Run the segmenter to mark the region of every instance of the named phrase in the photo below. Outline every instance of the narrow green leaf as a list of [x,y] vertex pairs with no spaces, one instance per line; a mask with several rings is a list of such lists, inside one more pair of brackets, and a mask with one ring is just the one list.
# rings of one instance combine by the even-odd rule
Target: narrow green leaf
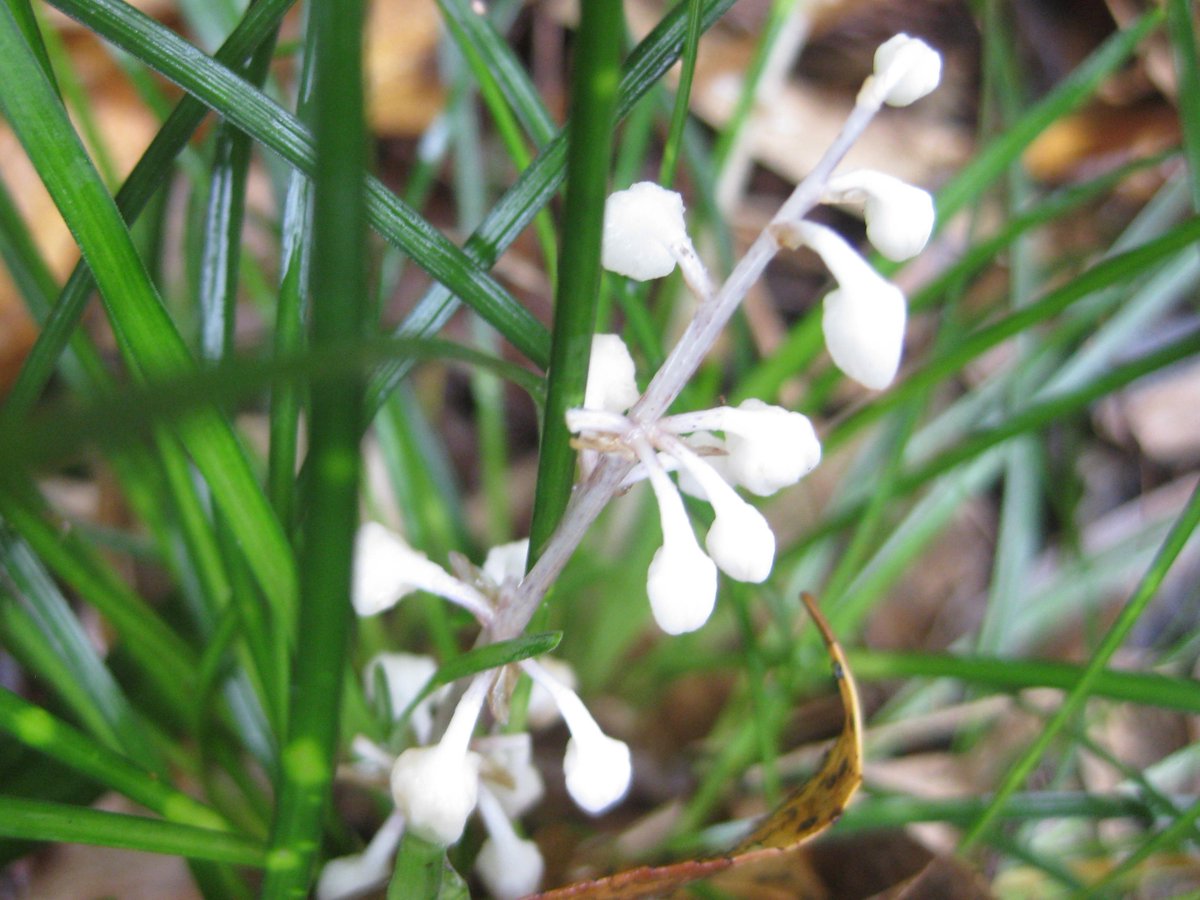
[[[149,279],[111,196],[105,191],[62,108],[6,7],[0,14],[0,54],[6,59],[6,77],[0,83],[0,104],[76,238],[95,275],[121,349],[133,372],[152,380],[189,370],[192,360]],[[253,475],[233,431],[216,410],[202,409],[179,425],[180,434],[245,548],[246,555],[286,630],[290,631],[290,608],[297,588],[289,544]]]
[[76,806],[0,796],[0,836],[40,841],[89,844],[262,868],[264,862],[264,851],[260,845],[244,837],[162,820],[102,811]]
[[426,898],[430,900],[469,900],[470,894],[464,881],[448,862],[445,848],[427,841],[411,833],[405,833],[399,850],[393,876],[389,884],[387,895],[388,900],[408,900],[412,898]]
[[1200,54],[1194,29],[1195,4],[1186,0],[1166,0],[1167,29],[1172,44],[1176,76],[1176,100],[1184,136],[1184,150],[1189,162],[1188,171],[1191,184],[1193,209],[1200,214]]
[[566,410],[582,403],[599,298],[601,238],[612,148],[619,77],[620,44],[624,26],[623,7],[616,3],[584,3],[581,10],[572,75],[571,116],[568,128],[567,180],[562,229],[562,264],[556,292],[553,333],[545,415],[543,421],[534,510],[530,531],[529,565],[533,565],[565,510],[574,481],[575,455],[565,421]]

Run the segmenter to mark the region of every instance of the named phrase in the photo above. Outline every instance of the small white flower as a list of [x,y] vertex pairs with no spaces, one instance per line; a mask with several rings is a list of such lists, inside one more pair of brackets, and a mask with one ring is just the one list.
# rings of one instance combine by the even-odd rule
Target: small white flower
[[401,838],[404,828],[403,818],[394,812],[384,823],[362,853],[331,859],[323,867],[315,892],[317,900],[350,900],[374,891],[387,882],[392,873],[390,860]]
[[476,806],[481,757],[467,748],[492,678],[486,674],[476,677],[460,701],[440,742],[434,746],[409,748],[398,756],[391,773],[391,790],[396,807],[405,817],[408,828],[420,837],[437,844],[450,845],[461,837],[467,819]]
[[525,573],[529,544],[528,538],[490,548],[486,556],[482,568],[483,573],[498,587],[519,584]]
[[486,624],[495,616],[490,603],[479,591],[455,578],[423,554],[410,547],[400,536],[384,526],[373,521],[361,525],[356,536],[355,554],[351,599],[358,615],[364,617],[380,613],[388,609],[413,590],[423,590],[442,597],[466,609]]
[[638,400],[640,393],[636,381],[636,369],[634,361],[624,341],[617,334],[594,334],[592,340],[587,381],[585,390],[584,405],[586,409],[621,413],[628,409]]
[[693,532],[680,496],[651,449],[642,442],[634,447],[646,471],[657,500],[663,536],[663,544],[654,555],[648,570],[647,592],[655,622],[668,634],[675,635],[696,630],[706,623],[715,606],[717,587],[716,565],[700,548]]
[[479,809],[489,834],[480,849],[475,861],[475,868],[484,884],[497,900],[516,900],[538,890],[544,871],[544,861],[536,843],[518,836],[495,797],[485,788],[480,791]]
[[663,449],[677,458],[683,470],[694,478],[711,504],[716,515],[705,541],[709,555],[721,570],[734,579],[750,583],[760,583],[767,578],[773,565],[775,546],[774,535],[762,514],[741,498],[717,472],[679,440],[664,435]]
[[941,76],[942,62],[940,54],[922,40],[900,33],[888,40],[877,49],[874,59],[874,74],[868,78],[859,94],[859,103],[886,104],[895,107],[907,106],[931,92],[938,86]]
[[576,693],[558,682],[534,660],[526,660],[520,664],[537,683],[542,684],[554,698],[571,733],[564,759],[564,771],[567,789],[578,806],[591,815],[599,815],[620,801],[628,790],[632,776],[632,763],[628,745],[603,733]]
[[673,271],[683,249],[691,247],[684,219],[684,208],[681,196],[652,182],[640,182],[625,190],[615,192],[606,199],[603,230],[602,261],[604,268],[640,281],[664,277]]
[[[382,672],[387,689],[390,708],[393,718],[399,718],[408,706],[419,694],[437,670],[436,662],[429,656],[403,653],[380,653],[371,659],[364,668],[364,681],[367,697],[374,701],[377,677],[376,672]],[[419,743],[427,742],[432,728],[432,696],[425,699],[414,708],[410,721]]]
[[881,276],[835,232],[822,226],[802,221],[795,230],[801,240],[819,254],[838,282],[839,287],[827,295],[824,301],[823,328],[827,346],[835,364],[846,374],[866,387],[881,390],[891,383],[898,369],[902,351],[906,318],[906,304],[902,291]]
[[918,254],[926,245],[934,227],[935,209],[932,196],[926,191],[885,173],[869,170],[859,170],[833,178],[829,184],[827,197],[834,202],[864,203],[868,240],[885,256],[895,261],[906,260]]
[[526,813],[540,800],[544,793],[544,783],[540,773],[533,761],[531,737],[526,733],[493,735],[479,740],[476,745],[484,760],[480,775],[486,782],[488,788],[500,803],[509,818],[515,819]]

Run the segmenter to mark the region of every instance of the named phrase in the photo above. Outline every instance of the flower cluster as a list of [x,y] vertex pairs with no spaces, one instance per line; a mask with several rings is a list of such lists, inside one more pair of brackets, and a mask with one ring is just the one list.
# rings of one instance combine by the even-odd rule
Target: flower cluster
[[[568,410],[567,423],[585,449],[630,453],[639,463],[629,478],[649,480],[659,507],[664,542],[650,564],[646,586],[655,621],[670,635],[696,630],[707,621],[715,605],[718,569],[737,580],[759,584],[768,577],[774,561],[775,537],[762,514],[735,491],[735,485],[764,497],[798,481],[820,461],[820,447],[810,421],[803,415],[749,399],[737,407],[723,407],[666,417],[647,424],[624,413],[638,395],[629,352],[616,335],[596,335],[585,396],[585,408]],[[681,496],[666,472],[678,469],[683,490],[708,502],[716,515],[702,550],[693,532]]]
[[[369,661],[364,674],[368,696],[383,684],[394,719],[406,718],[417,743],[393,758],[364,739],[355,742],[369,767],[386,771],[396,811],[362,853],[329,861],[323,871],[317,894],[323,900],[349,896],[385,879],[389,860],[405,830],[436,844],[449,845],[459,840],[471,815],[477,810],[488,834],[475,863],[480,877],[497,898],[523,896],[537,889],[544,866],[536,844],[518,835],[513,823],[539,800],[543,792],[542,778],[532,762],[530,734],[475,736],[488,696],[502,672],[488,671],[475,675],[455,705],[439,740],[433,741],[436,704],[448,702],[449,692],[425,696],[438,667],[431,657],[386,652]],[[352,602],[362,617],[383,612],[414,591],[427,591],[469,610],[485,628],[493,622],[498,604],[524,573],[528,541],[495,547],[471,577],[455,577],[407,544],[399,535],[376,523],[365,523],[357,535]],[[631,783],[632,767],[628,745],[603,733],[572,686],[573,674],[562,662],[525,660],[517,664],[533,681],[527,717],[530,728],[545,727],[561,716],[570,733],[563,764],[567,790],[581,810],[599,816],[622,799]]]

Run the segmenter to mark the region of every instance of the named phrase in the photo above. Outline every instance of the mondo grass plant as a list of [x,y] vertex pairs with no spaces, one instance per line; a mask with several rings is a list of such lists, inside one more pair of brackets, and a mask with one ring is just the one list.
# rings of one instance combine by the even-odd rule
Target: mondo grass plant
[[[1081,497],[1099,444],[1095,411],[1192,365],[1200,350],[1200,84],[1194,12],[1185,0],[1169,0],[1126,22],[1044,92],[1027,84],[1008,4],[969,3],[979,29],[979,124],[971,157],[923,187],[845,160],[873,123],[915,116],[942,80],[974,84],[929,41],[899,32],[871,49],[827,144],[764,215],[734,205],[760,110],[804,45],[820,3],[776,0],[755,33],[725,121],[706,127],[690,113],[706,32],[719,27],[735,0],[685,0],[655,8],[584,0],[568,23],[564,116],[508,33],[534,14],[516,0],[437,0],[439,101],[402,167],[376,160],[363,75],[367,11],[361,0],[161,3],[152,16],[120,0],[7,0],[0,8],[0,112],[81,253],[69,278],[54,274],[10,179],[0,191],[0,253],[17,296],[39,328],[0,405],[0,850],[13,884],[38,872],[15,862],[62,841],[179,857],[203,897],[518,897],[643,864],[716,858],[813,771],[812,741],[837,732],[804,724],[829,690],[829,661],[799,597],[812,590],[868,696],[865,787],[834,828],[831,846],[919,823],[941,825],[929,847],[1014,896],[1127,893],[1179,869],[1200,838],[1200,754],[1184,739],[1144,766],[1124,759],[1106,725],[1153,710],[1195,731],[1200,624],[1194,535],[1200,514],[1194,471],[1156,471],[1134,527],[1093,541]],[[1172,64],[1178,140],[1052,188],[1034,181],[1021,161],[1038,137],[1076,115],[1149,52]],[[947,565],[946,539],[983,509],[992,517],[972,619],[936,649],[870,639],[908,615],[887,601],[921,570]],[[62,38],[62,13],[98,40],[158,123],[124,179]],[[813,268],[769,342],[758,327],[773,260]],[[976,779],[923,789],[897,781],[897,759],[928,745]],[[1136,210],[1092,228],[1070,256],[1040,250],[1134,182],[1144,186]],[[638,874],[578,887],[575,896],[637,896]],[[101,493],[116,514],[71,505],[64,487]],[[755,896],[737,879],[692,887],[701,896]],[[454,421],[445,397],[460,388],[468,399]],[[1174,626],[1151,628],[1173,596]]]

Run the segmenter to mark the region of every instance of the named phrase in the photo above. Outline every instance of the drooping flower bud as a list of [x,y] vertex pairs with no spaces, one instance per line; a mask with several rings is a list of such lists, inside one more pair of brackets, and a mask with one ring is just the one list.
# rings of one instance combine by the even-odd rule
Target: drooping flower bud
[[664,449],[676,457],[683,469],[694,478],[713,507],[716,517],[706,536],[706,545],[709,555],[721,570],[734,579],[750,583],[762,583],[770,573],[774,561],[775,537],[762,514],[741,498],[715,470],[677,439],[664,441]]
[[534,660],[525,660],[521,665],[537,683],[542,684],[554,698],[571,733],[564,759],[564,771],[567,790],[580,808],[592,815],[599,815],[620,801],[627,791],[632,777],[632,763],[628,745],[603,733],[577,694],[558,682]]
[[392,872],[390,861],[403,833],[405,820],[394,812],[384,823],[361,853],[329,860],[322,869],[315,892],[317,900],[346,900],[364,895],[386,883]]
[[375,615],[388,609],[411,591],[422,590],[440,596],[465,608],[483,622],[488,622],[495,616],[488,600],[474,588],[456,579],[422,553],[413,549],[398,535],[379,523],[367,522],[360,526],[356,537],[355,558],[351,595],[352,601],[358,616]]
[[691,248],[684,219],[684,208],[681,196],[652,182],[640,182],[625,190],[615,192],[606,199],[603,231],[602,262],[604,268],[640,281],[664,277],[674,270],[682,247]]
[[900,32],[880,46],[875,53],[873,75],[868,78],[860,91],[858,102],[876,105],[883,103],[895,107],[907,106],[931,92],[938,86],[941,76],[942,62],[940,54],[921,40]]
[[648,446],[634,446],[639,458],[646,471],[658,503],[664,543],[654,555],[648,570],[647,593],[656,623],[668,634],[676,635],[696,630],[706,623],[715,606],[717,587],[716,565],[700,548],[693,532],[679,493]]
[[823,328],[827,347],[834,362],[847,375],[867,387],[877,390],[887,387],[895,377],[902,353],[906,315],[906,303],[902,291],[881,276],[835,232],[823,226],[803,222],[796,226],[796,232],[801,240],[819,254],[840,285],[824,299]]
[[391,773],[391,790],[397,808],[405,817],[408,828],[421,838],[440,845],[451,845],[461,837],[467,819],[476,806],[481,759],[479,755],[469,750],[468,745],[490,683],[490,676],[484,674],[476,677],[460,701],[440,742],[434,746],[409,748],[398,757]]
[[595,334],[592,338],[590,359],[583,407],[588,410],[601,410],[616,413],[622,413],[634,404],[641,395],[636,382],[636,369],[634,361],[624,341],[617,334]]
[[858,170],[834,178],[829,182],[827,198],[835,202],[864,203],[868,240],[885,256],[895,261],[903,261],[916,255],[925,247],[932,232],[935,220],[935,210],[932,196],[926,191],[885,173],[871,170]]
[[[536,731],[547,728],[559,720],[560,714],[557,704],[544,686],[536,681],[532,684],[526,714],[526,720],[529,728]],[[539,657],[539,663],[554,678],[569,689],[577,690],[578,680],[570,664],[563,660],[548,656]]]
[[475,861],[475,868],[484,884],[496,900],[514,900],[536,892],[540,885],[544,870],[544,862],[536,842],[519,837],[497,800],[487,788],[480,790],[479,809],[489,836],[482,845]]

